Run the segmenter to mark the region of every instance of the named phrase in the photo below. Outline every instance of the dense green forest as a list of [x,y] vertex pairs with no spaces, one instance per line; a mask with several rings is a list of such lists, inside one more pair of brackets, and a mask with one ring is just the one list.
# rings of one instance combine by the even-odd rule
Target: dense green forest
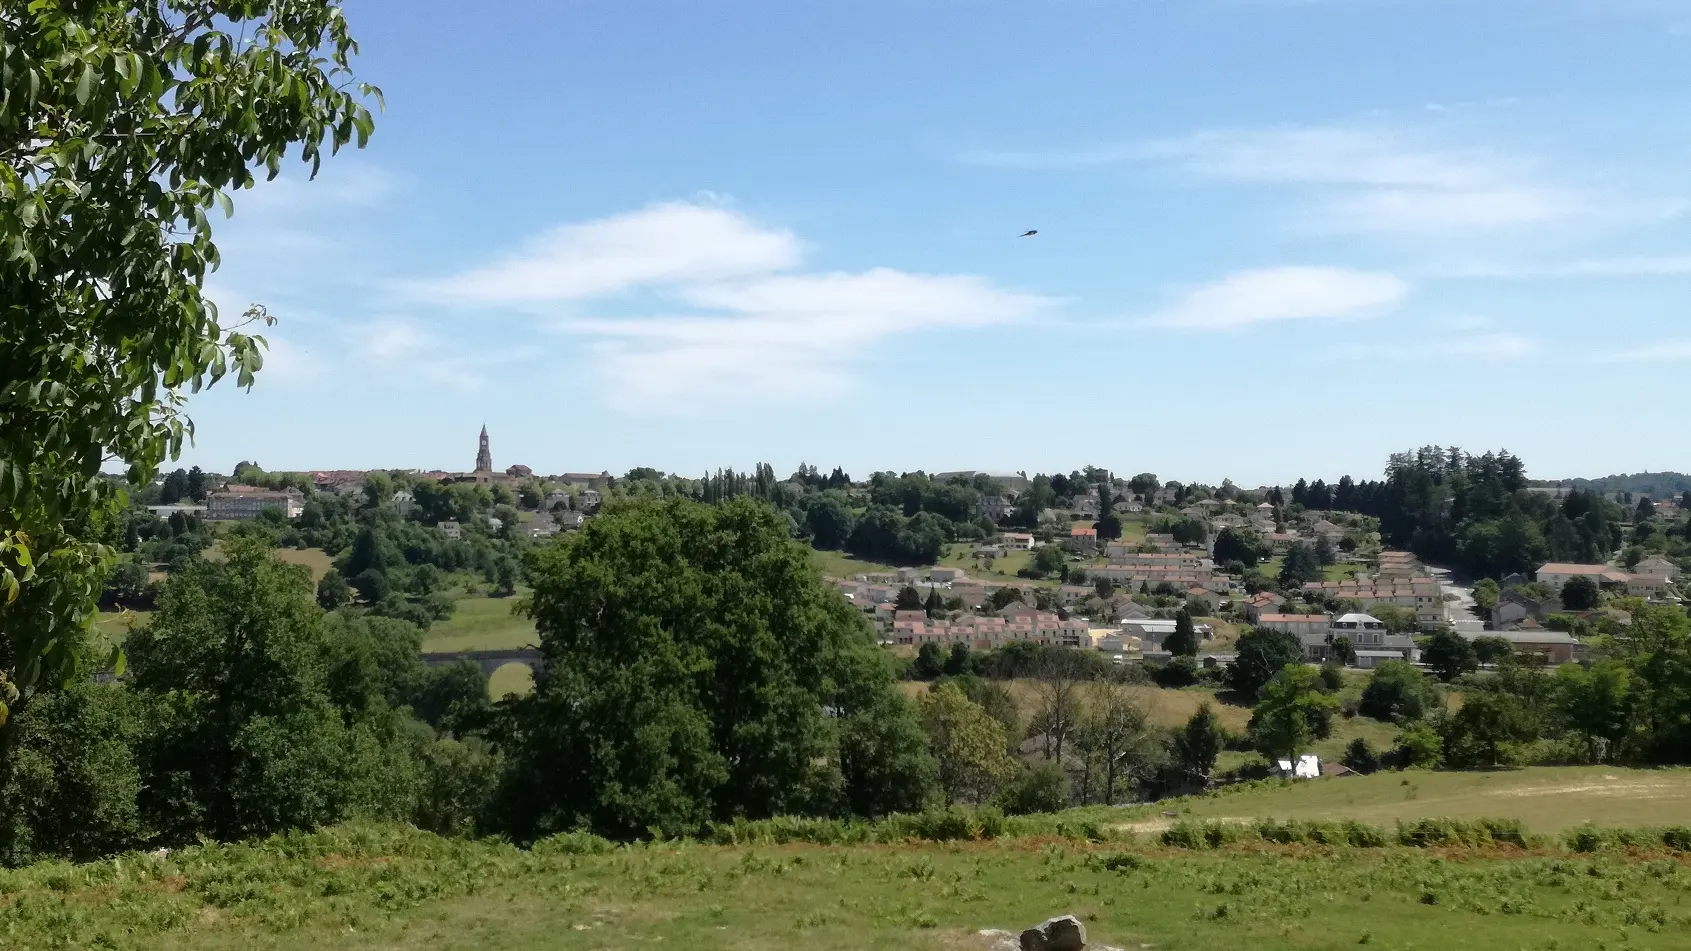
[[1536,487],[1567,487],[1608,494],[1623,493],[1659,500],[1680,497],[1687,492],[1691,492],[1691,475],[1674,471],[1614,475],[1593,479],[1570,479],[1547,481],[1534,480],[1531,484]]
[[1691,537],[1691,524],[1675,524],[1665,530],[1632,526],[1648,505],[1641,499],[1630,509],[1606,492],[1572,489],[1562,497],[1530,490],[1523,461],[1505,451],[1474,455],[1434,446],[1392,455],[1382,480],[1355,481],[1347,475],[1331,486],[1324,481],[1299,481],[1289,492],[1290,501],[1309,509],[1356,512],[1377,518],[1385,543],[1410,550],[1427,560],[1456,566],[1473,576],[1499,578],[1514,572],[1530,572],[1545,561],[1602,562],[1614,556],[1628,541],[1681,558]]

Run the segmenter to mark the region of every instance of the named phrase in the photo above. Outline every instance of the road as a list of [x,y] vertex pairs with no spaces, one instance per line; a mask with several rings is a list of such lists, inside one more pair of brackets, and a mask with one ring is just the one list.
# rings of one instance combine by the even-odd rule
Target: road
[[1447,600],[1445,605],[1447,620],[1453,621],[1478,619],[1478,615],[1473,612],[1476,605],[1472,588],[1455,584],[1452,580],[1450,569],[1445,568],[1429,567],[1429,571],[1440,586],[1441,592],[1445,597],[1455,596],[1456,600],[1452,601]]

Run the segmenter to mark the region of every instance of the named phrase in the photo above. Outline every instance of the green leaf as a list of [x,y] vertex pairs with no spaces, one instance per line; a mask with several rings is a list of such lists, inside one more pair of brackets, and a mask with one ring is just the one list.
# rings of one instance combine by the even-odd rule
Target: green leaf
[[86,104],[91,95],[96,77],[91,66],[85,65],[75,87],[74,95],[79,104]]

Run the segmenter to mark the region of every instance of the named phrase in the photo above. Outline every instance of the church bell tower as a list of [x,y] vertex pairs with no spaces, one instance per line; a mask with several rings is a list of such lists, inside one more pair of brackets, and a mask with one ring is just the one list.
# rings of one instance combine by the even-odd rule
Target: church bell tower
[[479,472],[491,472],[493,468],[487,430],[485,424],[480,431],[479,446],[476,461],[475,470]]

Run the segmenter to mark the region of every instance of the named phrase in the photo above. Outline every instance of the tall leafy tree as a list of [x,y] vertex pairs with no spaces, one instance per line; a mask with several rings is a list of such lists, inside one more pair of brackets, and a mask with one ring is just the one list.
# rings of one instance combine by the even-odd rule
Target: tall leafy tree
[[1305,655],[1299,637],[1290,633],[1258,627],[1240,636],[1236,645],[1236,658],[1229,668],[1230,685],[1243,699],[1254,700],[1263,686],[1287,665],[1301,663]]
[[938,770],[939,785],[947,802],[982,803],[1015,774],[1015,762],[1007,753],[1003,728],[982,707],[972,702],[954,683],[942,683],[921,699],[921,718],[928,735]]
[[330,823],[363,813],[403,814],[411,769],[392,733],[378,686],[360,687],[343,678],[339,689],[331,690],[330,659],[338,654],[304,567],[280,563],[261,539],[233,537],[224,540],[225,561],[192,560],[173,573],[154,619],[130,638],[131,682],[153,716],[142,745],[142,817],[167,839],[185,839],[201,833],[220,838],[238,838]]
[[1236,561],[1248,567],[1258,564],[1263,555],[1263,546],[1260,538],[1256,533],[1246,529],[1224,528],[1216,535],[1213,556],[1218,565]]
[[1338,707],[1338,700],[1321,689],[1319,672],[1315,668],[1303,665],[1287,665],[1261,689],[1262,699],[1254,711],[1248,728],[1259,749],[1266,755],[1273,757],[1290,757],[1307,747],[1317,731],[1317,726]]
[[811,566],[806,546],[790,541],[784,516],[761,503],[739,498],[717,506],[673,500],[622,504],[556,545],[532,552],[529,573],[534,592],[527,608],[538,628],[543,662],[534,694],[514,706],[504,746],[512,764],[500,798],[505,827],[521,838],[584,827],[615,836],[692,832],[709,820],[793,813],[877,812],[909,804],[896,790],[924,791],[923,761],[909,752],[909,716],[864,620]]
[[1282,590],[1293,591],[1300,590],[1305,583],[1319,580],[1322,576],[1322,567],[1314,549],[1308,544],[1299,543],[1291,546],[1283,560],[1278,577],[1278,582]]
[[1601,598],[1599,586],[1589,577],[1577,576],[1568,579],[1564,584],[1560,593],[1562,605],[1568,610],[1581,611],[1593,610],[1599,605]]
[[[219,264],[210,213],[233,213],[230,191],[252,186],[257,170],[274,178],[290,150],[316,171],[326,153],[368,139],[373,120],[360,99],[377,91],[354,82],[349,70],[356,47],[339,6],[331,0],[243,3],[172,0],[33,0],[0,8],[5,64],[0,76],[0,246],[0,472],[0,693],[24,705],[39,684],[63,681],[88,665],[86,629],[109,557],[102,526],[123,503],[121,488],[98,474],[109,458],[126,463],[129,483],[144,486],[193,432],[181,411],[185,396],[234,372],[241,387],[252,384],[264,342],[246,327],[269,317],[259,307],[231,326],[203,294],[204,278]],[[0,780],[8,766],[9,732],[0,728]]]
[[1174,738],[1173,763],[1186,780],[1207,789],[1213,781],[1215,763],[1225,745],[1226,734],[1210,704],[1203,703]]
[[1406,661],[1385,661],[1375,668],[1361,698],[1359,712],[1365,716],[1386,722],[1419,720],[1437,708],[1439,700],[1436,690],[1422,672]]
[[1475,670],[1478,666],[1478,658],[1472,643],[1466,638],[1449,629],[1441,629],[1428,637],[1422,651],[1422,660],[1442,680],[1448,682],[1454,680],[1463,673]]
[[1176,615],[1174,632],[1163,642],[1163,647],[1175,656],[1195,656],[1201,646],[1190,614],[1184,606]]

